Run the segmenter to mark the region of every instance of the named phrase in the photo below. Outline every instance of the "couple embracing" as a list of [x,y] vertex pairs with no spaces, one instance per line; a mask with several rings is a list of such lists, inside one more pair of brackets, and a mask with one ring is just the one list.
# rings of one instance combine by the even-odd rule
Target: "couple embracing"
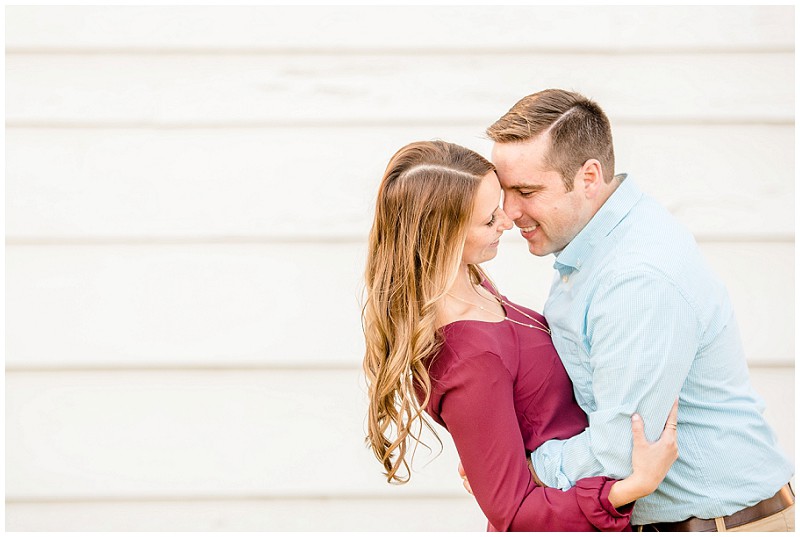
[[[408,143],[391,158],[379,187],[366,267],[366,299],[362,318],[366,342],[364,369],[369,387],[368,442],[390,481],[405,482],[410,476],[409,457],[426,415],[450,432],[461,460],[460,473],[486,516],[490,531],[794,531],[793,468],[763,417],[763,402],[752,388],[732,306],[724,286],[710,271],[690,233],[624,174],[616,175],[610,121],[596,103],[574,92],[550,89],[525,97],[486,130],[494,144],[491,163],[470,149],[441,141]],[[479,265],[495,257],[501,235],[516,225],[534,256],[554,255],[554,280],[542,315],[506,297]]]

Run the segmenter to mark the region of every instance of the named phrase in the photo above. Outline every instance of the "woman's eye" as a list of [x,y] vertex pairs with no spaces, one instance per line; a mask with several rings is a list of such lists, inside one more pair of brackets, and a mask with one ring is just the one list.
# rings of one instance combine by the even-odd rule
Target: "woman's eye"
[[491,218],[486,225],[489,226],[493,225],[494,224],[496,220],[496,216],[493,214],[491,217]]

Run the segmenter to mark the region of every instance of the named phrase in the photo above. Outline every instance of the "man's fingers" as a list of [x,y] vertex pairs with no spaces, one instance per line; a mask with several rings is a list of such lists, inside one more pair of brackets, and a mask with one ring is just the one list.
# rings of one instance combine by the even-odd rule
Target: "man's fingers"
[[458,468],[458,472],[462,480],[462,484],[468,493],[473,494],[472,490],[466,475],[465,471],[461,462],[459,460]]

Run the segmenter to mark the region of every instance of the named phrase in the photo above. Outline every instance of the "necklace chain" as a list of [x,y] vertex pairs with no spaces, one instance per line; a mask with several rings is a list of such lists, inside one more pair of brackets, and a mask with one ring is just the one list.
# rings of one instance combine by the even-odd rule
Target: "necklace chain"
[[545,324],[517,308],[512,304],[495,295],[491,295],[502,305],[506,305],[537,324],[528,324],[512,319],[506,315],[502,315],[459,297],[448,292],[447,294],[455,299],[470,305],[488,313],[502,318],[516,324],[545,332],[551,335],[551,331]]

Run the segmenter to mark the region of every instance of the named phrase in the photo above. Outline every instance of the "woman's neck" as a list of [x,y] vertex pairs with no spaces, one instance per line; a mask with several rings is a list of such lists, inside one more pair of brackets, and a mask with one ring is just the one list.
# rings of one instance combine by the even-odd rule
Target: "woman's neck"
[[442,301],[439,326],[456,321],[466,320],[497,321],[498,317],[502,318],[503,309],[493,296],[484,287],[474,285],[467,266],[462,266],[453,284]]
[[473,283],[468,265],[462,265],[459,270],[458,274],[452,286],[448,292],[450,295],[454,295],[463,299],[473,300],[479,297],[476,295],[477,291],[476,287]]

